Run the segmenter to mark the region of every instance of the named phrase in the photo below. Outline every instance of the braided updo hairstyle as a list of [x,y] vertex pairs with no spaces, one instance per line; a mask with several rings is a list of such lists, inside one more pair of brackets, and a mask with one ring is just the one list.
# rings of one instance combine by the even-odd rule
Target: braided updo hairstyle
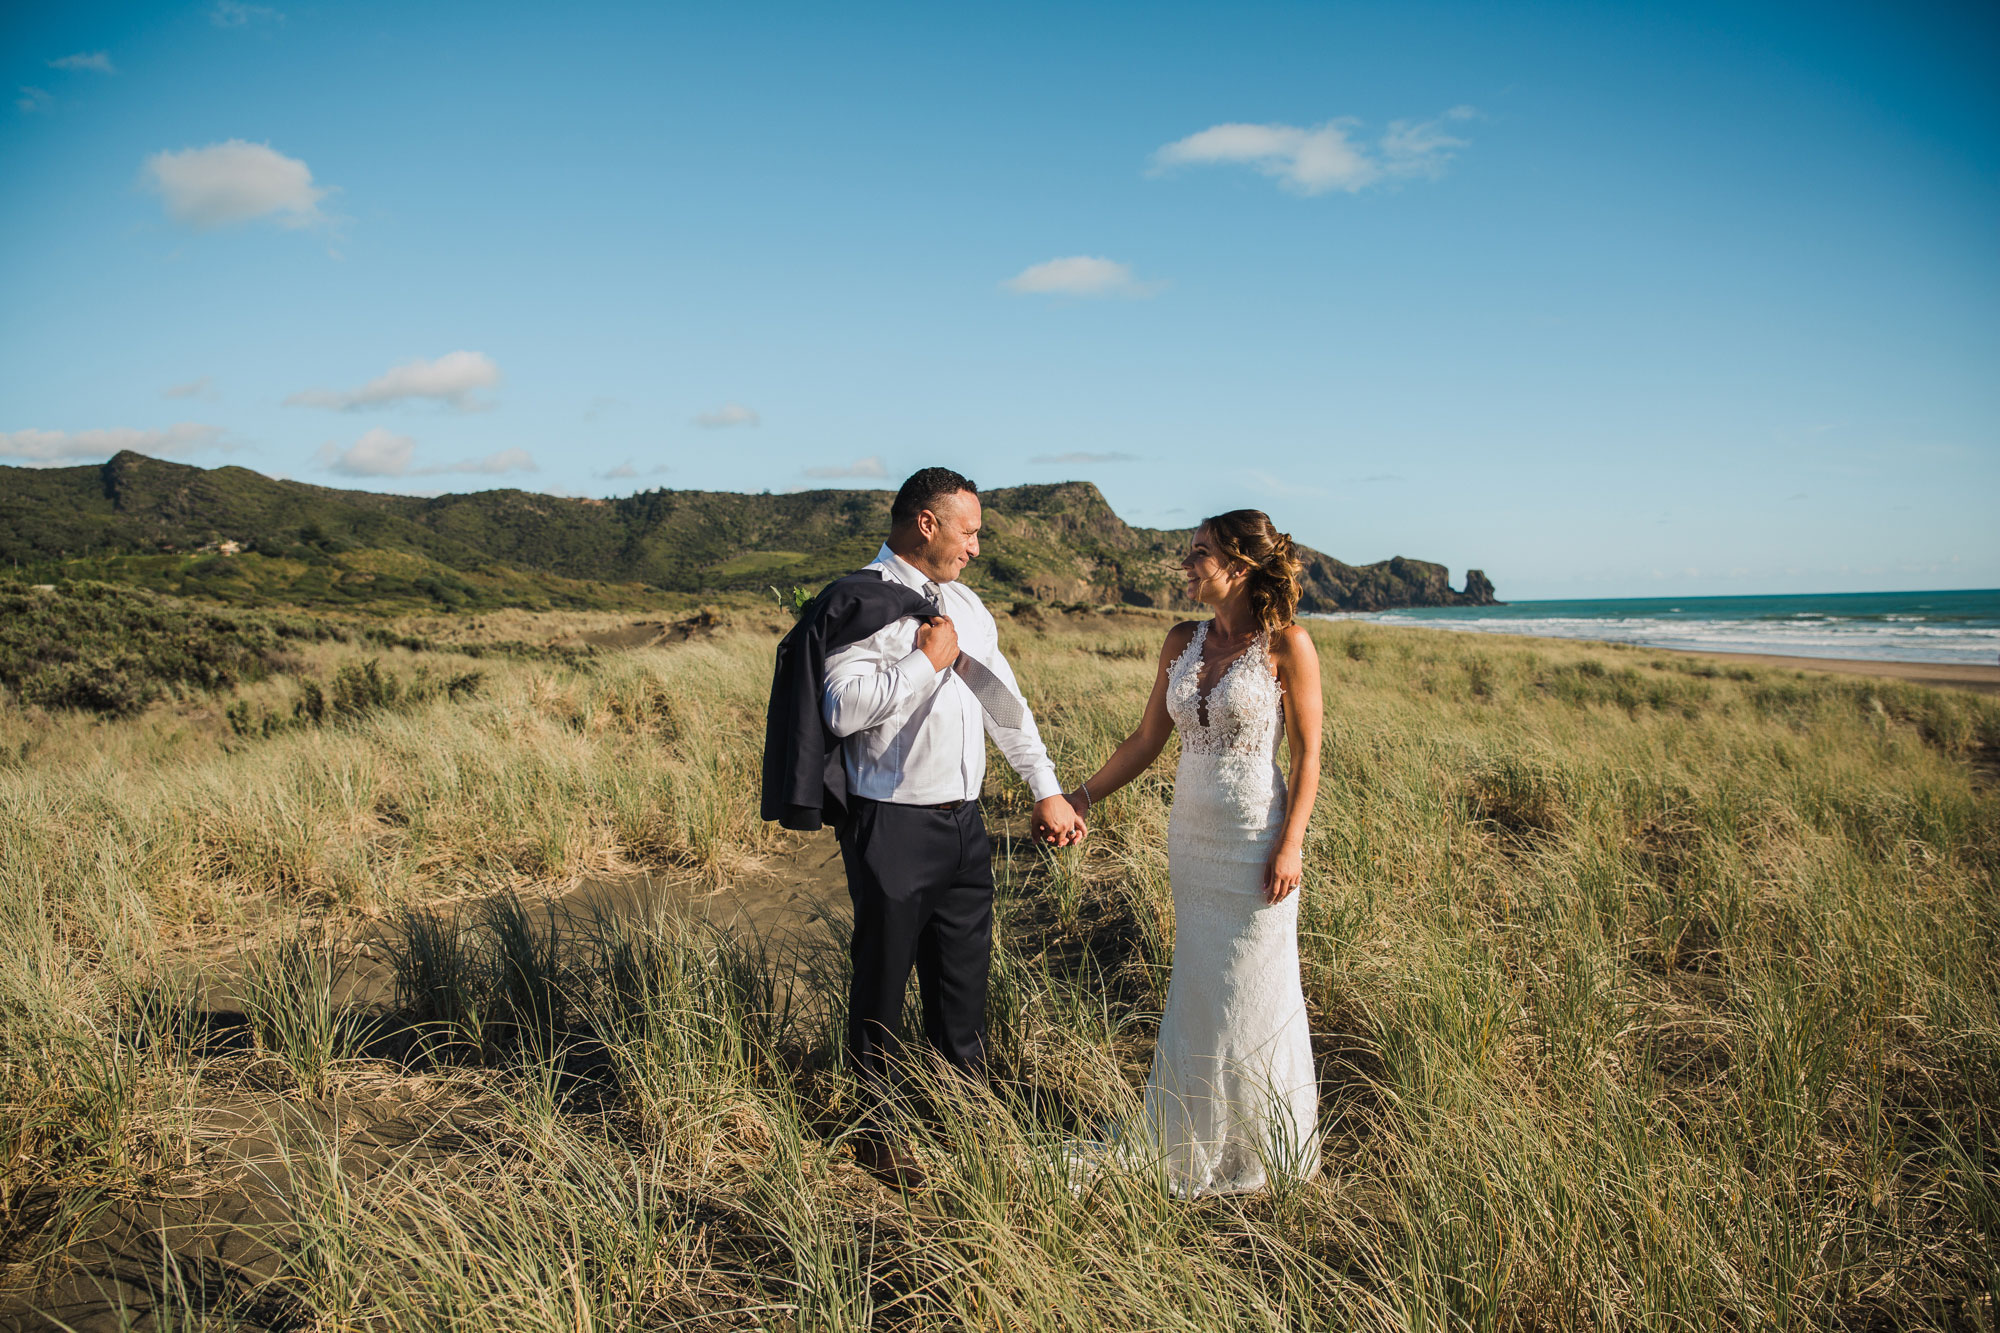
[[1291,536],[1278,531],[1263,511],[1238,508],[1202,521],[1221,555],[1251,565],[1247,591],[1259,629],[1269,633],[1293,624],[1300,594],[1299,581],[1302,563],[1295,554]]

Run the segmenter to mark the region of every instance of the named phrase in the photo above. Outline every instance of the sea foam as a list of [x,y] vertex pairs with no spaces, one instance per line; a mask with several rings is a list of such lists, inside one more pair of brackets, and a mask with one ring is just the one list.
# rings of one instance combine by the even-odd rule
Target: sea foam
[[1516,603],[1498,607],[1413,608],[1373,613],[1341,613],[1328,618],[1489,633],[1524,634],[1693,650],[1853,659],[1992,665],[2000,662],[2000,591],[1952,591],[1901,594],[1877,593],[1783,597],[1647,599]]

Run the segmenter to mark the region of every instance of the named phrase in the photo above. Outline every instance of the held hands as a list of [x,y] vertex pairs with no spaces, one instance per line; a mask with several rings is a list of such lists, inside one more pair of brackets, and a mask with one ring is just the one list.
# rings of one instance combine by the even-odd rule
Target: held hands
[[924,653],[936,671],[941,672],[951,667],[959,655],[958,633],[950,617],[942,614],[933,617],[919,625],[916,636],[916,648]]
[[1298,889],[1302,881],[1303,867],[1301,851],[1280,845],[1267,864],[1264,879],[1264,894],[1267,904],[1279,904]]
[[1078,844],[1087,836],[1087,827],[1068,798],[1060,794],[1039,800],[1034,807],[1033,838],[1054,847],[1066,847]]

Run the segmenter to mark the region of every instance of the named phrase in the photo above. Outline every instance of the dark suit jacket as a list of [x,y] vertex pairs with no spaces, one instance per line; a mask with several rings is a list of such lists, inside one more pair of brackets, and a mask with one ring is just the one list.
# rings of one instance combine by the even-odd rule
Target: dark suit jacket
[[769,706],[763,766],[762,819],[779,821],[784,828],[809,831],[842,817],[848,796],[841,741],[826,724],[821,706],[827,656],[906,616],[930,617],[938,613],[936,604],[913,589],[871,571],[861,571],[834,581],[809,603],[795,625],[778,646]]

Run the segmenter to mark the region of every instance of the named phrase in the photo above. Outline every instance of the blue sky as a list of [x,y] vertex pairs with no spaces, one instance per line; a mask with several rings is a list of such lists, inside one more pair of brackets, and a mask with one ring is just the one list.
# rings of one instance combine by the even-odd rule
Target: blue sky
[[2000,27],[1990,6],[1692,5],[544,6],[203,1],[182,6],[47,5],[0,20],[8,100],[0,117],[0,463],[91,463],[120,446],[331,485],[428,492],[514,485],[561,494],[888,484],[938,461],[991,485],[1087,478],[1132,522],[1178,527],[1217,509],[1255,504],[1304,541],[1355,563],[1399,553],[1485,569],[1510,598],[2000,586]]

